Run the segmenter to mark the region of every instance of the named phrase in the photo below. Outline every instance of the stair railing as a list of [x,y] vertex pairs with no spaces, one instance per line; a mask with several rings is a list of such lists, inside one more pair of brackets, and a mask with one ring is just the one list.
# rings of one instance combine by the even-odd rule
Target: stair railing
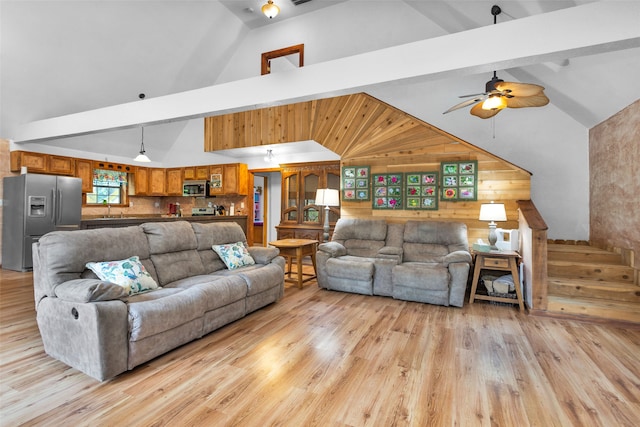
[[548,284],[547,269],[547,232],[548,228],[543,218],[531,200],[518,200],[520,245],[523,267],[524,293],[525,303],[531,311],[545,311],[547,307]]

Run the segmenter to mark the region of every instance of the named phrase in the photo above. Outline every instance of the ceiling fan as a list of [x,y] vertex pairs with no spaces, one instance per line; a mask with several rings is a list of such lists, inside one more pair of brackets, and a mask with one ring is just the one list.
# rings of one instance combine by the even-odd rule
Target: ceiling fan
[[[540,107],[548,104],[549,100],[544,93],[544,87],[535,84],[512,82],[506,82],[497,77],[496,71],[494,71],[492,79],[486,83],[485,92],[476,94],[466,95],[459,96],[462,98],[471,98],[453,106],[443,113],[444,114],[474,104],[469,113],[483,119],[493,117],[506,107],[511,108]],[[490,11],[494,17],[494,24],[497,24],[497,16],[502,12],[500,6],[494,5]]]

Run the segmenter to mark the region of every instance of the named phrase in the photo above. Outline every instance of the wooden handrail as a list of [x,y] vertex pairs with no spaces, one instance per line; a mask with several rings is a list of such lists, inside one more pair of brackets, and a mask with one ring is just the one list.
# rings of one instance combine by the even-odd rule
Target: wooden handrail
[[535,206],[532,200],[517,200],[518,206],[524,218],[531,229],[538,230],[549,230],[544,220]]

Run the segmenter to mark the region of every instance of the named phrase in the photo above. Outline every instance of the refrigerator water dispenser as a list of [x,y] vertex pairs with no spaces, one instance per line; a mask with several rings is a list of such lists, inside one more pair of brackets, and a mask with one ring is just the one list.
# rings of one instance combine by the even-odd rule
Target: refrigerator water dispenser
[[45,217],[45,209],[46,197],[40,196],[28,196],[28,217]]

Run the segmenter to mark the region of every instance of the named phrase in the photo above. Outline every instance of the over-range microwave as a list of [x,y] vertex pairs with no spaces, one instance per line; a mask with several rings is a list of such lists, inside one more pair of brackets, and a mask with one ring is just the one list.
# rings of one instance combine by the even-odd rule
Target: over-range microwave
[[209,182],[205,180],[194,180],[190,181],[183,181],[183,196],[202,197],[208,196],[209,190]]

